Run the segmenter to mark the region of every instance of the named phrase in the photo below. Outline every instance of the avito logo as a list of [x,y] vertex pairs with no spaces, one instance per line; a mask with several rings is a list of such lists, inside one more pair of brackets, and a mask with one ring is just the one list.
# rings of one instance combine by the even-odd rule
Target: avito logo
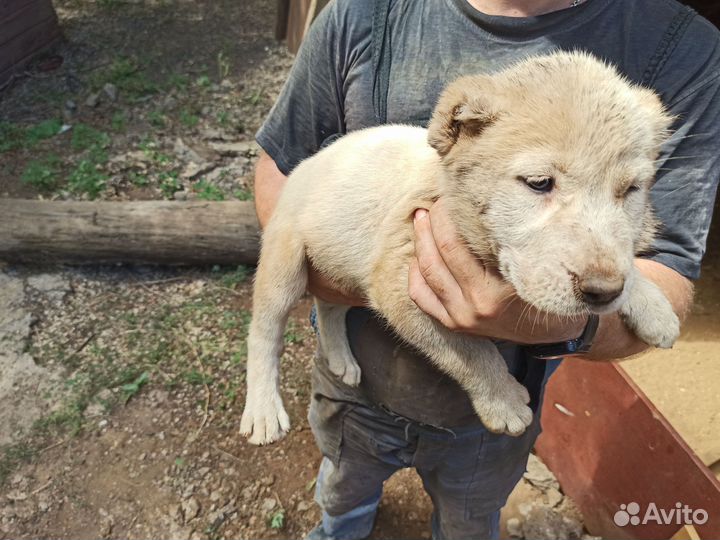
[[695,524],[700,525],[705,524],[708,520],[708,514],[706,510],[702,509],[693,509],[679,502],[676,503],[674,508],[668,510],[659,508],[655,503],[651,502],[642,514],[640,504],[635,502],[631,502],[627,504],[621,504],[619,509],[614,516],[614,520],[615,524],[621,527],[629,525],[635,526],[635,525],[651,523],[662,524],[688,525]]

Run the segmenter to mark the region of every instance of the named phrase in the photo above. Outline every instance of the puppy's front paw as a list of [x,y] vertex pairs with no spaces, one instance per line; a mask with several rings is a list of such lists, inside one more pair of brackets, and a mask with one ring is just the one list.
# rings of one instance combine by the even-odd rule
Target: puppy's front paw
[[240,433],[247,437],[251,444],[260,445],[269,444],[283,438],[290,428],[290,422],[279,395],[268,398],[248,397],[241,421]]
[[533,421],[533,412],[527,405],[530,400],[528,390],[510,375],[499,387],[494,389],[494,394],[473,400],[473,405],[481,420],[487,429],[495,433],[503,433],[513,436],[520,436]]
[[672,309],[664,309],[652,312],[641,318],[636,320],[625,318],[626,322],[639,339],[651,346],[670,349],[679,336],[680,332],[680,321]]
[[331,371],[334,375],[341,379],[344,384],[354,387],[359,385],[361,378],[361,369],[354,358],[350,355],[339,353],[328,354],[328,364]]

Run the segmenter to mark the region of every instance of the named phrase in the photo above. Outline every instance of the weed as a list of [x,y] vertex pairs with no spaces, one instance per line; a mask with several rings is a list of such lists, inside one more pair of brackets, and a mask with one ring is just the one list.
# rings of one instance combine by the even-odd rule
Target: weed
[[283,529],[285,522],[285,513],[283,509],[279,509],[268,517],[268,526],[272,529]]
[[225,55],[223,51],[220,51],[217,56],[218,76],[221,81],[226,78],[229,74],[230,68],[230,62],[229,58]]
[[34,147],[39,141],[50,138],[58,134],[62,126],[61,120],[56,119],[51,119],[40,123],[27,129],[25,133],[25,142],[29,147]]
[[175,192],[180,191],[182,187],[179,182],[178,178],[180,174],[176,171],[170,171],[161,173],[158,178],[160,183],[160,188],[163,194],[167,198],[171,198]]
[[132,184],[138,187],[143,187],[148,186],[150,182],[148,176],[140,174],[136,172],[131,172],[129,175],[129,179]]
[[221,126],[225,127],[229,125],[230,115],[228,111],[221,111],[219,112],[218,112],[216,117],[218,122]]
[[182,374],[183,379],[188,383],[193,385],[210,384],[213,382],[213,378],[195,369],[191,369],[190,371],[187,371]]
[[121,387],[122,394],[123,404],[127,404],[130,399],[139,392],[142,387],[150,380],[150,376],[148,372],[144,371],[141,375],[136,378],[133,382],[126,384]]
[[127,119],[125,114],[123,111],[119,111],[113,114],[111,121],[111,129],[116,132],[125,132],[127,125]]
[[244,201],[253,200],[254,197],[252,192],[246,189],[238,189],[233,192],[233,196],[237,199],[241,201]]
[[61,163],[59,157],[55,155],[49,155],[43,159],[30,161],[21,176],[22,182],[42,191],[49,191],[53,189],[57,186]]
[[0,153],[16,149],[20,146],[20,141],[23,135],[23,130],[17,125],[7,122],[0,122]]
[[98,148],[104,148],[108,146],[110,142],[110,138],[107,134],[84,124],[78,124],[73,127],[71,145],[75,150],[83,151]]
[[[240,264],[235,270],[224,272],[221,277],[221,282],[224,287],[234,289],[238,285],[246,281],[251,272],[250,268]],[[220,271],[219,267],[217,271]]]
[[92,84],[97,89],[101,88],[105,83],[112,83],[132,101],[149,94],[152,94],[158,91],[157,85],[150,81],[138,61],[131,58],[121,57],[114,60],[107,69],[95,74],[92,78]]
[[161,112],[156,110],[149,113],[147,118],[149,123],[154,127],[159,129],[165,127],[166,123],[166,119],[165,115]]
[[199,122],[199,118],[197,115],[193,114],[187,109],[183,109],[180,113],[179,118],[180,122],[187,127],[195,127]]
[[193,189],[198,195],[199,199],[212,201],[221,201],[225,200],[225,194],[217,186],[203,180],[199,180],[193,187]]
[[210,86],[211,84],[210,78],[206,75],[202,75],[196,79],[196,85],[202,88],[206,88]]
[[254,106],[258,104],[262,98],[262,94],[263,90],[261,89],[257,89],[259,90],[256,90],[251,94],[246,97],[246,99],[250,104]]
[[168,78],[167,85],[176,89],[179,91],[186,91],[190,83],[189,77],[187,75],[174,73]]
[[97,164],[92,159],[82,159],[68,177],[68,186],[72,192],[81,194],[86,193],[90,199],[95,199],[99,194],[105,190],[108,176],[97,169]]
[[22,442],[11,445],[4,446],[2,449],[2,455],[0,455],[0,486],[4,485],[11,473],[20,463],[27,462],[35,455],[37,449],[28,443]]
[[284,337],[284,341],[289,344],[299,344],[303,343],[305,337],[305,333],[303,329],[297,325],[294,321],[290,321],[285,332]]

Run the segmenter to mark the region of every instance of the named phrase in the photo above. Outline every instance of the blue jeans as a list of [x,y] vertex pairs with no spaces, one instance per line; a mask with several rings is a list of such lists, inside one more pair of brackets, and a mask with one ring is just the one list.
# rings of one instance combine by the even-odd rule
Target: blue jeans
[[433,503],[432,530],[433,539],[498,539],[500,509],[504,506],[508,496],[525,471],[528,455],[540,431],[538,414],[525,433],[519,437],[493,434],[481,427],[447,430],[422,425],[391,413],[357,404],[342,404],[341,409],[342,422],[337,422],[338,407],[333,407],[333,422],[329,421],[322,400],[312,402],[309,418],[311,426],[324,456],[318,473],[315,498],[323,511],[322,526],[313,531],[309,537],[313,539],[357,540],[368,536],[373,527],[384,481],[400,468],[415,467]]

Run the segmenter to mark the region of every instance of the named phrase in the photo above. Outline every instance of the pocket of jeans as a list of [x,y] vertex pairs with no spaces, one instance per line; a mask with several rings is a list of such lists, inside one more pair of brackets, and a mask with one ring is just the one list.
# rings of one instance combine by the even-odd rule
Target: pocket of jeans
[[334,465],[338,467],[343,441],[343,425],[346,414],[352,410],[353,406],[343,402],[337,402],[321,396],[315,396],[312,400],[308,416],[309,423],[317,445],[323,455],[331,461]]

